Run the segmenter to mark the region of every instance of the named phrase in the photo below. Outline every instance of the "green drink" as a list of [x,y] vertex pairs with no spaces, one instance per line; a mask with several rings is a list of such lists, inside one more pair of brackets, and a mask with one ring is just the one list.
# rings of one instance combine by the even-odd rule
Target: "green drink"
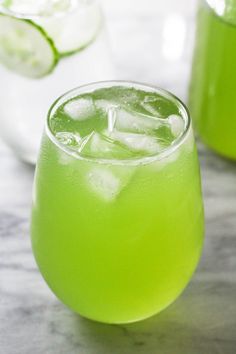
[[138,84],[119,82],[105,82],[89,85],[73,90],[57,100],[50,110],[37,166],[32,216],[32,239],[33,251],[40,270],[46,281],[58,298],[76,312],[88,318],[107,323],[122,323],[141,320],[161,311],[176,299],[188,283],[196,267],[201,253],[203,237],[203,214],[198,161],[190,121],[186,109],[178,99],[165,91]]
[[236,71],[236,5],[229,1],[209,1],[210,6],[206,3],[202,4],[199,11],[196,38],[196,44],[193,64],[191,85],[190,90],[190,110],[194,120],[199,135],[206,144],[217,152],[229,158],[236,159],[236,106],[235,93]]

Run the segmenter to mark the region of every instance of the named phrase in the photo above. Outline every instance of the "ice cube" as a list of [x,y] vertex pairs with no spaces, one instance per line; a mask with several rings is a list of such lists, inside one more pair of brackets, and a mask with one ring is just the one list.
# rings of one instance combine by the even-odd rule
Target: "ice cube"
[[101,110],[106,113],[107,113],[110,108],[118,108],[118,107],[117,103],[107,100],[103,99],[99,99],[94,101],[94,104],[96,108]]
[[58,160],[59,164],[67,166],[67,165],[71,165],[75,160],[75,157],[72,156],[65,152],[60,149],[58,149]]
[[92,99],[93,98],[81,98],[74,100],[70,101],[64,106],[64,110],[66,114],[70,116],[72,119],[81,121],[85,120],[94,115],[95,111],[94,103]]
[[128,133],[124,132],[114,131],[110,136],[111,136],[111,138],[125,145],[133,151],[144,152],[151,154],[154,154],[162,150],[161,146],[156,137],[148,136],[144,134]]
[[126,132],[141,133],[147,133],[153,130],[155,130],[159,128],[162,124],[166,126],[166,121],[163,119],[153,117],[146,115],[141,114],[137,112],[132,112],[127,110],[121,109],[117,109],[116,112],[116,121],[114,127],[117,130]]
[[113,140],[109,137],[101,133],[93,132],[91,134],[84,138],[82,140],[79,151],[83,156],[91,157],[104,158],[104,159],[108,158],[110,159],[115,158],[120,159],[124,158],[128,158],[133,155],[131,151],[129,149],[119,145]]
[[159,118],[165,118],[173,112],[175,105],[167,98],[157,95],[152,95],[150,96],[146,96],[142,102],[140,102],[141,105],[144,110],[148,113],[145,114],[149,114],[152,116]]
[[84,137],[80,140],[80,145],[78,150],[79,152],[83,151],[83,150],[87,145],[87,144],[90,140],[92,137],[94,133],[95,132],[91,132],[90,134]]
[[180,136],[184,131],[184,121],[182,117],[177,115],[170,115],[167,119],[168,123],[170,124],[170,128],[173,135],[176,137]]
[[142,108],[144,108],[146,112],[152,116],[162,118],[165,116],[162,111],[165,106],[165,101],[160,97],[147,95],[144,99],[140,104],[141,104]]
[[83,137],[82,142],[79,151],[82,155],[97,157],[98,157],[102,154],[101,153],[105,155],[107,151],[109,152],[111,148],[111,143],[105,140],[105,138],[99,133],[93,131],[93,132],[84,138]]
[[107,112],[108,108],[112,105],[111,104],[110,102],[103,99],[98,99],[100,100],[95,100],[95,104],[96,108],[101,110],[105,112]]
[[81,138],[79,134],[78,133],[64,132],[57,132],[55,135],[56,139],[63,144],[69,146],[78,146],[80,144],[81,140]]
[[89,188],[98,196],[107,202],[111,202],[119,195],[121,191],[127,184],[134,172],[135,168],[129,168],[122,166],[113,166],[110,168],[103,166],[99,167],[95,167],[88,173],[87,178],[89,184]]
[[143,101],[145,103],[150,103],[158,101],[157,100],[157,96],[156,95],[152,95],[150,94],[146,96],[145,97]]
[[151,103],[145,102],[141,102],[142,107],[150,114],[156,117],[159,117],[159,112],[153,107]]

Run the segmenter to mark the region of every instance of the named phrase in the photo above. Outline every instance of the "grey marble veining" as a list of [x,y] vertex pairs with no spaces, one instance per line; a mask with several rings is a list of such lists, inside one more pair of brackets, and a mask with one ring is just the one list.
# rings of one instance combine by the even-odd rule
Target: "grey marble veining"
[[[203,255],[199,266],[191,282],[181,297],[164,312],[148,320],[135,324],[116,326],[100,324],[86,320],[74,314],[58,301],[45,284],[38,271],[31,252],[29,234],[29,219],[33,173],[33,169],[16,160],[12,153],[0,141],[0,354],[156,354],[236,354],[236,163],[220,158],[198,143],[201,168],[206,220],[206,237]],[[118,10],[122,8],[117,5],[113,10],[111,5],[107,10],[112,19],[109,24],[117,44],[123,36],[119,31],[120,27],[131,28],[128,37],[123,39],[123,44],[115,45],[114,49],[119,73],[119,77],[154,83],[170,89],[185,99],[190,59],[190,54],[187,55],[181,68],[179,77],[172,81],[168,70],[162,75],[157,76],[157,69],[153,68],[152,41],[147,46],[150,50],[149,55],[141,56],[143,50],[130,47],[132,40],[138,35],[142,36],[148,21],[151,28],[156,22],[151,9],[135,8],[135,13],[141,19],[138,27],[134,18],[128,26],[130,14],[122,17]],[[193,28],[192,11],[187,18]],[[120,50],[130,54],[124,58],[121,54]],[[121,5],[130,2],[121,0]],[[109,0],[103,0],[107,4]],[[153,4],[154,0],[148,0]]]

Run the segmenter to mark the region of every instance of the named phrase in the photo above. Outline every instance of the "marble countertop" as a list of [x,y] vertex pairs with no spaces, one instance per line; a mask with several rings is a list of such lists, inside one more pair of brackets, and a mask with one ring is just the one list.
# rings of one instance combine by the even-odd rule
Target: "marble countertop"
[[[191,282],[181,297],[164,312],[148,320],[134,324],[118,326],[99,324],[80,318],[58,302],[44,282],[38,271],[31,252],[29,234],[29,219],[33,173],[33,168],[18,161],[7,147],[0,141],[0,354],[171,354],[236,354],[236,163],[225,160],[215,155],[200,144],[199,148],[206,219],[206,239],[203,255],[199,266]],[[194,0],[179,0],[179,6],[173,18],[181,28],[181,18],[179,14],[184,8],[184,3],[190,5],[184,11],[187,29],[185,37],[185,52],[176,57],[176,61],[163,62],[160,56],[161,41],[159,27],[163,17],[158,11],[155,0],[149,0],[149,9],[141,0],[122,0],[118,2],[103,0],[108,18],[108,27],[112,41],[118,77],[152,83],[169,89],[185,100],[186,96],[193,35]],[[170,0],[165,1],[170,4]]]

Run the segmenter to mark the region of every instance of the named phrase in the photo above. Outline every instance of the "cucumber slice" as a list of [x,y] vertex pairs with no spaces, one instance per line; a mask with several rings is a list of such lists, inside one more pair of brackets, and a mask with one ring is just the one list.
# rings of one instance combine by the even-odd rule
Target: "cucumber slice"
[[73,10],[65,12],[64,16],[50,17],[41,17],[36,19],[36,21],[45,31],[53,41],[57,49],[61,56],[70,55],[88,46],[96,37],[100,30],[102,23],[102,16],[100,8],[94,1],[78,5]]
[[58,61],[59,55],[51,39],[48,37],[46,33],[40,26],[29,20],[14,18],[4,14],[0,14],[0,62],[9,69],[19,74],[32,78],[40,78],[50,73],[55,67]]

